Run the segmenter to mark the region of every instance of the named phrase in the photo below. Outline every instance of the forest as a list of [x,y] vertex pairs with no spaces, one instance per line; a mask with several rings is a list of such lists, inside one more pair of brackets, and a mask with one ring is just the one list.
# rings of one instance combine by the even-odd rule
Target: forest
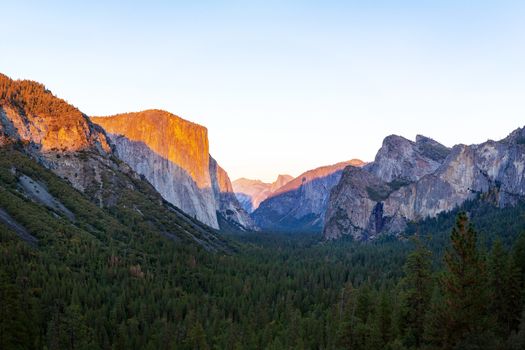
[[[172,240],[143,225],[134,225],[132,212],[124,210],[101,210],[50,172],[21,154],[3,153],[0,159],[0,206],[12,215],[38,240],[36,245],[24,241],[8,226],[0,224],[0,349],[525,349],[524,290],[525,270],[525,203],[519,203],[511,208],[497,209],[481,198],[464,204],[461,208],[418,223],[412,223],[403,235],[363,243],[345,239],[322,242],[320,235],[269,233],[223,234],[228,249],[211,252],[189,242]],[[11,169],[14,161],[19,170],[46,184],[51,192],[71,209],[76,218],[74,223],[18,193]],[[153,218],[154,212],[144,212]]]

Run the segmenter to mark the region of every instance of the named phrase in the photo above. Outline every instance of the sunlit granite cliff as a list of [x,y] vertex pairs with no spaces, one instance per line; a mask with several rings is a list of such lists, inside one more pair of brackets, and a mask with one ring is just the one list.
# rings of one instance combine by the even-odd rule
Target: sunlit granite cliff
[[[102,127],[107,133],[111,141],[115,146],[117,155],[151,183],[164,198],[190,215],[214,228],[220,228],[217,214],[226,215],[229,220],[233,220],[246,229],[252,229],[251,221],[248,216],[242,209],[234,196],[220,195],[228,192],[233,193],[226,174],[222,169],[217,177],[217,164],[210,158],[207,131],[205,127],[190,122],[168,112],[159,110],[149,110],[141,112],[121,114],[108,117],[92,117],[91,120]],[[217,187],[216,181],[221,184]]]

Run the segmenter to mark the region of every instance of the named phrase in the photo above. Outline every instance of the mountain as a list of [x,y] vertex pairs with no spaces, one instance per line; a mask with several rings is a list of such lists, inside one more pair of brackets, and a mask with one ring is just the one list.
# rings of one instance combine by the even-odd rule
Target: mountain
[[292,175],[278,175],[277,179],[272,183],[266,183],[259,180],[253,180],[245,178],[241,178],[236,180],[232,183],[234,191],[243,208],[249,213],[253,212],[254,210],[258,208],[259,204],[267,198],[278,189],[293,179]]
[[29,145],[31,150],[43,154],[47,152],[72,152],[91,149],[104,153],[110,152],[110,148],[104,134],[94,125],[80,111],[63,100],[55,97],[41,84],[28,80],[15,81],[0,73],[0,146],[15,140]]
[[138,173],[144,176],[167,201],[180,208],[189,215],[214,228],[219,228],[218,214],[228,221],[233,221],[238,228],[254,230],[255,226],[247,214],[242,208],[233,194],[229,178],[225,171],[210,157],[207,128],[185,120],[168,112],[159,110],[147,110],[142,112],[121,114],[108,117],[91,117],[92,121],[104,129],[114,145],[117,156],[128,164]]
[[490,140],[478,145],[457,145],[450,149],[426,137],[418,136],[415,143],[398,136],[390,136],[386,138],[374,161],[361,169],[349,167],[345,170],[338,185],[332,190],[325,218],[324,237],[328,239],[338,238],[344,235],[351,235],[356,239],[374,238],[383,233],[390,234],[402,233],[408,222],[434,217],[439,213],[449,211],[465,202],[479,197],[492,202],[500,207],[513,206],[525,193],[525,180],[523,173],[525,166],[525,130],[521,128],[516,130],[503,140],[497,141]]
[[365,165],[362,161],[354,159],[349,161],[321,167],[308,171],[288,182],[283,186],[278,189],[262,202],[259,206],[251,215],[257,225],[263,229],[274,231],[305,231],[320,232],[322,229],[324,216],[330,191],[339,181],[343,170],[346,166],[353,165],[358,167]]
[[[40,83],[14,80],[0,74],[0,142],[5,175],[2,179],[6,202],[0,204],[3,222],[18,228],[18,232],[30,231],[36,210],[33,206],[28,206],[28,212],[21,212],[21,204],[17,204],[16,195],[49,209],[52,217],[64,217],[69,225],[78,226],[79,218],[87,217],[81,229],[89,234],[124,235],[134,236],[148,233],[175,242],[190,241],[209,250],[224,250],[227,246],[214,230],[190,217],[163,199],[153,187],[125,163],[117,158],[103,129],[91,122],[87,116],[63,100],[56,97]],[[47,170],[51,172],[60,179],[53,178]],[[87,199],[95,205],[86,205]],[[99,222],[108,222],[107,227]]]

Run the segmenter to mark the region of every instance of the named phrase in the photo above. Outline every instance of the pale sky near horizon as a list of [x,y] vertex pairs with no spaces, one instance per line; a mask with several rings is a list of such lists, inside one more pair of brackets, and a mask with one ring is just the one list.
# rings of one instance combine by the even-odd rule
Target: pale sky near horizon
[[211,153],[228,172],[231,179],[246,177],[272,181],[278,174],[287,173],[296,176],[305,170],[354,158],[372,161],[385,136],[395,133],[414,140],[416,134],[423,134],[450,146],[459,143],[478,143],[490,139],[501,139],[516,128],[525,125],[525,2],[513,1],[146,1],[0,1],[3,37],[0,41],[0,72],[15,78],[36,80],[89,115],[104,115],[155,108],[164,109],[208,128]]

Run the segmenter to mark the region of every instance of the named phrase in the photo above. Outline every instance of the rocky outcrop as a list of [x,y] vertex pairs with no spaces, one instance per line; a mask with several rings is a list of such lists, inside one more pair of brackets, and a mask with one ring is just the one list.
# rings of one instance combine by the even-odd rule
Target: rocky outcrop
[[[220,228],[217,213],[226,214],[229,220],[236,221],[239,226],[248,229],[253,228],[247,215],[241,208],[232,191],[227,174],[210,158],[207,129],[197,124],[192,123],[165,111],[157,110],[148,110],[143,112],[122,114],[109,117],[92,117],[91,120],[106,130],[111,141],[114,145],[117,156],[128,164],[138,173],[144,176],[166,200],[202,222],[214,228]],[[217,185],[228,191],[216,191]]]
[[392,135],[385,138],[382,145],[375,158],[374,162],[368,164],[365,168],[382,180],[386,182],[398,181],[399,182],[411,182],[416,181],[425,175],[432,173],[439,167],[448,154],[450,150],[446,147],[431,139],[421,135],[417,135],[416,143],[400,136]]
[[334,165],[322,167],[308,171],[302,174],[278,189],[270,196],[260,204],[259,208],[252,213],[252,217],[257,225],[263,229],[278,231],[293,231],[318,232],[322,231],[324,215],[327,205],[330,190],[338,183],[344,168],[349,165],[361,166],[365,164],[359,160],[352,160],[347,162],[342,162]]
[[87,161],[78,158],[79,155],[91,154],[97,156],[106,157],[112,152],[105,134],[101,128],[91,122],[87,116],[63,100],[55,96],[41,84],[33,81],[23,80],[13,80],[4,75],[0,74],[0,145],[13,144],[19,144],[34,158],[61,177],[67,179],[77,190],[84,191],[91,185],[95,196],[100,195],[96,188],[100,186],[100,179],[93,175],[97,170],[94,165],[84,166]]
[[248,230],[256,231],[257,227],[247,213],[241,206],[235,195],[231,182],[225,170],[210,156],[210,172],[212,185],[219,222],[224,223],[222,226],[234,227],[234,229],[243,231]]
[[[373,238],[381,234],[397,234],[404,230],[408,221],[415,221],[435,216],[442,212],[451,210],[469,199],[480,197],[490,200],[500,207],[512,205],[525,194],[525,183],[523,171],[525,167],[525,129],[518,129],[502,141],[488,141],[479,145],[457,145],[449,150],[429,139],[420,137],[407,149],[405,140],[399,143],[398,152],[392,147],[388,137],[383,144],[389,150],[381,149],[374,163],[359,171],[350,167],[345,170],[340,182],[332,191],[325,219],[324,238],[333,239],[348,234],[357,239]],[[418,145],[423,139],[424,151]]]
[[293,179],[292,175],[278,175],[277,179],[272,183],[266,183],[259,180],[253,180],[245,178],[238,179],[233,182],[233,188],[237,198],[244,210],[250,213],[259,207],[259,204],[280,188]]
[[4,75],[0,74],[0,139],[2,143],[13,142],[21,142],[29,145],[36,151],[41,153],[50,152],[67,152],[96,149],[102,152],[109,152],[110,148],[105,138],[105,134],[90,122],[86,115],[82,114],[79,110],[53,95],[41,84],[32,81],[22,80],[13,80]]

